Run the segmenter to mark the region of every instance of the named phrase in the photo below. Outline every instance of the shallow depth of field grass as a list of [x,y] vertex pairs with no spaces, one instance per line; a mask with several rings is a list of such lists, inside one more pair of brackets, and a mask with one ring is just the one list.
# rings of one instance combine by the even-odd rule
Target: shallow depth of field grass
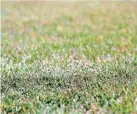
[[137,2],[83,2],[19,2],[2,2],[1,17],[2,26],[1,27],[1,72],[2,76],[1,79],[1,108],[3,114],[9,113],[12,114],[44,114],[42,113],[51,114],[112,114],[136,114],[137,110]]

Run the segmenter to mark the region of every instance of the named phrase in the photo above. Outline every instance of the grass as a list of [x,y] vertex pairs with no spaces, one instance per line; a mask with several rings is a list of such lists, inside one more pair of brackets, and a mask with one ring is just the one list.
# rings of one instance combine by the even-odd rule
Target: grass
[[136,114],[137,110],[137,45],[137,23],[136,25],[137,17],[136,13],[137,7],[137,2],[67,2],[3,2],[2,3],[1,19],[2,23],[1,32],[1,72],[2,76],[1,81],[1,108],[3,114],[7,113],[16,114],[20,113],[25,114],[31,113],[42,114],[44,113],[51,114],[57,113],[62,114],[84,114],[82,113],[90,114],[94,113],[95,114],[102,113],[127,114],[131,113]]

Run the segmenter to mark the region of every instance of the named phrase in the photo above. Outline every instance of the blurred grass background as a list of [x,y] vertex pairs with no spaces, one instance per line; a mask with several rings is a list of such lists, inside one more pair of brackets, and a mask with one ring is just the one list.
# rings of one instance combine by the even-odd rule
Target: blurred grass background
[[137,18],[136,13],[136,2],[104,2],[69,2],[67,3],[61,2],[2,2],[2,49],[4,53],[1,54],[4,56],[10,56],[11,60],[18,62],[22,61],[22,56],[30,56],[33,58],[30,60],[35,60],[41,58],[54,58],[55,54],[58,59],[68,57],[72,55],[77,54],[74,56],[84,56],[88,59],[93,59],[97,56],[108,54],[116,55],[120,53],[123,53],[135,55],[136,41],[137,43],[136,32],[137,27],[136,22]]

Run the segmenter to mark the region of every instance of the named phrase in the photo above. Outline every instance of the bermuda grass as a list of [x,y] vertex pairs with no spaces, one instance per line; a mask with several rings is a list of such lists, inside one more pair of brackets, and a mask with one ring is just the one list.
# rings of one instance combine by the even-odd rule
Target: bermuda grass
[[2,101],[1,104],[2,114],[10,113],[14,114],[26,114],[30,113],[35,114],[82,114],[99,114],[101,113],[106,114],[110,113],[119,114],[127,114],[131,113],[135,114],[137,111],[137,22],[137,2],[93,2],[87,1],[89,2],[2,2],[1,21],[2,23],[1,30],[1,96]]

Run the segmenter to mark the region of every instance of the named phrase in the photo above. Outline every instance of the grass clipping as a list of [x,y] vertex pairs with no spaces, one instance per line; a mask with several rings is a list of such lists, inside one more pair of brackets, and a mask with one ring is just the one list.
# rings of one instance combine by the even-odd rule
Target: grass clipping
[[[109,89],[113,91],[118,90],[124,86],[127,86],[133,82],[137,79],[136,69],[134,65],[125,63],[126,62],[121,61],[117,61],[102,63],[92,63],[87,61],[77,60],[69,60],[67,61],[61,65],[57,65],[49,64],[48,62],[44,61],[40,61],[29,66],[25,66],[25,64],[21,64],[24,65],[23,67],[19,66],[12,67],[8,69],[7,70],[6,65],[2,65],[2,77],[2,85],[1,89],[3,97],[2,98],[11,93],[13,94],[14,93],[22,95],[27,95],[32,92],[36,94],[39,94],[39,92],[44,92],[51,91],[49,92],[59,91],[63,91],[63,90],[67,91],[71,90],[72,91],[79,91],[83,90],[84,91],[88,89],[91,91],[97,88],[101,88],[104,89],[109,87]],[[25,69],[20,69],[23,68]]]

